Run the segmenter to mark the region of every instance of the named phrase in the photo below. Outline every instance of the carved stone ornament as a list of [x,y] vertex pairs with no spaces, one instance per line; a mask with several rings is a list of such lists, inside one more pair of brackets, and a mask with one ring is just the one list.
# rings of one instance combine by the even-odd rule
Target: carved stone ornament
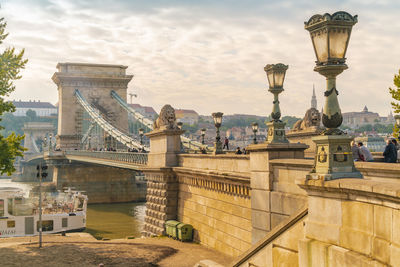
[[161,129],[178,129],[176,122],[175,110],[174,109],[171,105],[167,104],[161,109],[159,117],[156,119],[153,125],[154,126],[154,130]]
[[335,128],[339,127],[342,123],[343,119],[343,117],[340,112],[339,114],[338,112],[336,113],[330,117],[328,115],[324,114],[322,116],[323,125],[327,127],[328,128]]
[[313,108],[311,108],[307,110],[303,119],[296,122],[293,127],[293,131],[297,131],[304,130],[311,127],[318,127],[320,126],[321,118],[320,113],[317,109]]
[[325,152],[325,148],[323,147],[321,147],[321,149],[319,153],[318,154],[318,162],[323,163],[325,163],[327,160],[327,153]]
[[334,158],[333,156],[334,161],[339,162],[343,162],[347,161],[347,154],[344,154],[345,150],[344,152],[341,146],[338,146],[335,153],[334,154]]

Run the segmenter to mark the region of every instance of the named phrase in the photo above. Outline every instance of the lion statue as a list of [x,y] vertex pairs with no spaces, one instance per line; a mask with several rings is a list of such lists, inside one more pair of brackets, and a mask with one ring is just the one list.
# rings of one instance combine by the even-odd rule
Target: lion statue
[[153,126],[154,130],[159,129],[176,129],[178,128],[176,124],[175,125],[176,120],[175,111],[173,107],[168,104],[163,106],[160,112],[159,116],[154,122]]
[[292,130],[295,131],[299,131],[304,130],[307,128],[313,127],[318,127],[320,126],[321,118],[320,113],[317,109],[313,108],[309,108],[311,109],[307,110],[303,119],[296,122],[294,125]]

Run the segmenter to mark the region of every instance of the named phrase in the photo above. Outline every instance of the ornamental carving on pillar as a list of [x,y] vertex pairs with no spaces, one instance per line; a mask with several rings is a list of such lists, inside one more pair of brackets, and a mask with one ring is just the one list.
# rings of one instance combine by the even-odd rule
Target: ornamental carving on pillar
[[174,109],[171,105],[167,104],[161,109],[159,117],[158,117],[154,123],[154,130],[161,129],[178,129],[176,122],[175,110]]

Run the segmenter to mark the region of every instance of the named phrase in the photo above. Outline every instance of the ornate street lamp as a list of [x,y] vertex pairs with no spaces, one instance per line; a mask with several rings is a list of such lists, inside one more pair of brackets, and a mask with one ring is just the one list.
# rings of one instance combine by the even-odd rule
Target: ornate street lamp
[[253,144],[257,144],[257,137],[258,127],[259,127],[258,123],[252,123],[252,129],[254,134],[253,143]]
[[179,130],[182,130],[183,124],[182,122],[177,122],[177,126]]
[[220,132],[219,128],[220,128],[222,124],[222,120],[223,114],[222,112],[215,112],[217,113],[212,113],[213,121],[214,119],[214,124],[217,130],[216,131],[216,135],[215,148],[214,152],[215,154],[219,154],[223,153],[222,147],[222,143],[220,139]]
[[53,136],[51,132],[49,135],[49,151],[51,151],[52,147],[52,138]]
[[340,11],[331,15],[327,13],[323,15],[318,14],[311,17],[305,24],[305,29],[309,31],[317,59],[316,64],[315,71],[326,77],[327,81],[327,88],[325,92],[325,103],[322,118],[323,125],[327,128],[326,135],[339,134],[344,134],[338,128],[341,124],[343,119],[337,98],[338,92],[336,85],[336,76],[349,67],[345,63],[346,59],[345,57],[353,25],[357,23],[357,15],[353,16],[346,12]]
[[143,128],[139,128],[140,143],[140,145],[143,145],[143,141],[144,129]]
[[285,65],[281,63],[276,64],[270,64],[266,65],[264,69],[267,75],[268,80],[269,84],[269,90],[274,96],[273,107],[271,115],[272,119],[271,122],[267,123],[268,129],[267,143],[288,143],[285,134],[285,123],[280,120],[281,114],[279,103],[278,95],[283,91],[283,84],[285,77],[286,70],[288,69],[288,65]]
[[201,129],[202,142],[203,146],[205,144],[204,139],[206,131],[206,129],[204,128]]
[[342,124],[343,119],[337,97],[338,93],[336,86],[336,76],[349,67],[345,63],[346,59],[345,57],[353,25],[357,23],[357,15],[353,16],[346,12],[340,11],[331,15],[327,13],[323,15],[318,14],[311,17],[305,24],[305,29],[309,31],[313,45],[317,60],[314,70],[324,76],[327,81],[327,87],[324,94],[325,98],[325,103],[322,116],[322,123],[327,129],[321,135],[311,139],[316,143],[317,147],[315,165],[310,174],[310,179],[318,179],[329,180],[339,178],[359,178],[363,176],[355,169],[350,146],[351,138],[347,137],[338,127]]

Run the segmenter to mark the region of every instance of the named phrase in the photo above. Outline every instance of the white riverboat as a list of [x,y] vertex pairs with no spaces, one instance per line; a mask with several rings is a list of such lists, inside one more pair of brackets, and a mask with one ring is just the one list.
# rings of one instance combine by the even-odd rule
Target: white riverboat
[[[26,197],[23,190],[19,188],[9,187],[4,187],[0,189],[0,237],[33,236],[39,234],[39,203],[38,196],[32,196]],[[69,189],[63,193],[42,193],[42,234],[85,230],[86,224],[87,196],[79,192]]]

